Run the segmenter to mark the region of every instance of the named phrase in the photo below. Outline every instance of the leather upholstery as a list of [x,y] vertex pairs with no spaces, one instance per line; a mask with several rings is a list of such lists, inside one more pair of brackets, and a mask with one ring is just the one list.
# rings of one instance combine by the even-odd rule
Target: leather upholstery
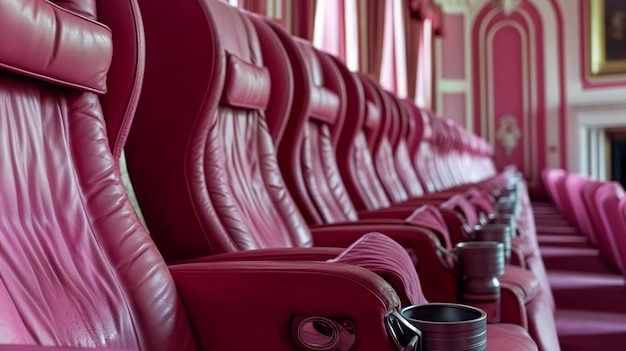
[[394,153],[392,147],[392,141],[397,135],[397,127],[393,122],[393,118],[399,118],[397,109],[394,111],[389,93],[385,92],[375,83],[367,77],[361,76],[365,91],[371,90],[371,95],[377,95],[378,99],[374,100],[380,102],[379,110],[381,114],[376,123],[371,125],[367,124],[366,134],[374,162],[373,166],[388,197],[393,203],[397,203],[407,200],[409,196],[401,181],[396,169]]
[[[412,157],[419,139],[415,134],[415,124],[411,115],[406,101],[399,100],[397,97],[391,96],[394,105],[394,109],[399,113],[398,118],[394,119],[395,123],[399,124],[399,133],[394,149],[395,165],[401,182],[411,198],[422,196],[424,195],[424,191],[416,172],[412,162]],[[412,142],[414,144],[409,146]]]
[[[39,11],[43,22],[25,21],[22,33],[37,33],[20,37],[25,51],[15,50],[15,58],[22,57],[36,76],[0,70],[1,139],[0,178],[2,219],[0,225],[2,245],[1,323],[0,344],[17,344],[157,350],[194,350],[194,344],[190,327],[168,270],[143,227],[139,224],[118,177],[116,162],[109,148],[99,98],[96,94],[66,87],[67,83],[42,77],[43,73],[69,72],[74,85],[104,81],[107,67],[98,65],[100,54],[110,61],[110,40],[102,52],[97,40],[77,53],[78,46],[60,46],[52,66],[34,61],[37,54],[44,58],[58,42],[41,23],[54,24],[61,31],[66,28],[86,39],[94,36],[103,40],[109,36],[101,36],[104,26],[62,10],[46,1],[21,1],[18,8],[3,8],[2,15],[11,14],[13,22]],[[121,12],[132,7],[130,0],[107,5]],[[96,1],[81,1],[89,9],[95,8]],[[12,21],[0,21],[3,31]],[[113,55],[113,60],[126,60],[124,56]],[[46,18],[58,21],[45,22]]]
[[[106,75],[111,62],[112,51],[111,34],[109,28],[97,22],[78,16],[73,12],[48,2],[8,0],[0,3],[0,20],[3,24],[0,30],[2,45],[0,49],[0,68],[27,75],[40,79],[74,88],[97,93],[106,93]],[[95,6],[94,2],[87,1],[91,6]]]
[[269,73],[267,68],[254,65],[246,62],[232,54],[226,54],[226,76],[221,101],[222,104],[236,107],[240,107],[252,109],[265,109],[268,104],[271,86]]
[[[350,321],[355,324],[356,348],[370,350],[394,350],[382,322],[390,309],[399,307],[398,297],[388,283],[373,273],[355,266],[317,262],[205,262],[167,267],[128,200],[119,173],[119,165],[108,139],[100,96],[0,68],[0,155],[0,190],[0,227],[2,276],[0,287],[0,348],[4,350],[60,350],[78,349],[141,350],[252,349],[261,345],[273,350],[292,350],[295,346],[286,327],[296,312],[345,318],[351,310]],[[137,4],[132,1],[83,1],[86,9],[97,9],[102,18],[116,17],[109,23],[113,33],[126,34],[137,47],[130,50],[114,50],[111,67],[118,67],[118,60],[138,69],[144,48],[138,18]],[[115,74],[129,74],[111,81],[121,82],[124,95],[114,94],[118,101],[108,101],[117,113],[105,116],[107,120],[124,119],[116,125],[126,125],[133,115],[140,73],[116,68]],[[245,312],[246,321],[257,327],[250,329],[250,338],[238,338],[242,331],[223,322],[240,322]],[[55,6],[42,1],[22,4],[25,16],[38,6]],[[115,147],[122,147],[125,138],[123,129],[117,130]],[[89,36],[93,23],[79,16],[85,22],[84,35]],[[39,37],[24,38],[24,46],[32,46]],[[320,292],[335,291],[331,304]],[[58,60],[71,64],[76,57],[69,56]],[[268,323],[268,313],[261,306],[273,312],[273,323]],[[110,92],[116,91],[117,86],[109,84]],[[58,25],[63,26],[65,19],[61,15]],[[302,296],[301,291],[308,291],[312,295]]]
[[616,182],[607,182],[598,189],[595,195],[595,201],[594,203],[598,210],[604,230],[597,233],[608,234],[605,236],[597,236],[597,242],[600,253],[609,264],[619,271],[624,272],[624,256],[626,241],[622,225],[621,213],[619,208],[621,199],[624,197],[624,190],[620,184]]
[[[165,53],[148,54],[148,65],[172,67],[166,73],[147,77],[133,128],[129,137],[127,153],[131,178],[135,183],[136,194],[151,233],[167,260],[196,257],[214,253],[274,247],[304,247],[313,245],[305,223],[286,189],[275,158],[274,143],[269,133],[262,110],[239,107],[218,103],[225,79],[212,76],[226,74],[227,55],[236,56],[250,65],[263,66],[261,49],[252,23],[225,4],[212,1],[188,5],[190,10],[197,6],[197,16],[169,19],[170,23],[159,22],[159,14],[171,10],[147,5],[144,13],[146,27],[151,26],[155,43],[152,47]],[[171,46],[177,47],[176,38],[185,37],[191,25],[197,26],[203,35],[216,41],[205,41],[178,53],[183,57],[194,58],[184,65],[173,64],[171,56],[166,54]],[[174,104],[163,105],[152,103],[163,98],[164,88],[159,82],[167,82],[168,86],[177,87],[184,82],[190,89],[168,89],[169,101],[184,101],[184,109]],[[172,37],[172,42],[165,42],[160,32],[164,26],[169,27],[167,37]],[[154,120],[155,115],[171,115],[177,123],[164,119]],[[208,27],[203,11],[210,13]],[[215,67],[207,67],[206,62],[215,62]],[[174,141],[165,145],[160,141],[165,139]],[[162,164],[179,165],[164,169]],[[181,33],[174,33],[172,28],[180,28]],[[189,95],[188,91],[207,93]],[[154,193],[155,188],[164,189],[161,193]],[[172,203],[178,204],[173,209],[166,205]],[[172,233],[183,233],[181,238]],[[144,150],[150,144],[151,151]]]

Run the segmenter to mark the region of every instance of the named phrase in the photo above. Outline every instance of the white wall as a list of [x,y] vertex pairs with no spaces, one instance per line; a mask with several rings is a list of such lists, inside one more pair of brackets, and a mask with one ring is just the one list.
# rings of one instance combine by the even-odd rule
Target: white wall
[[[567,110],[568,140],[568,170],[579,172],[603,179],[606,177],[606,162],[607,154],[605,129],[621,126],[626,126],[626,86],[616,87],[584,87],[583,62],[581,47],[581,13],[580,2],[571,0],[556,0],[561,9],[563,19],[565,43],[565,74]],[[626,75],[594,79],[598,82],[626,81]]]

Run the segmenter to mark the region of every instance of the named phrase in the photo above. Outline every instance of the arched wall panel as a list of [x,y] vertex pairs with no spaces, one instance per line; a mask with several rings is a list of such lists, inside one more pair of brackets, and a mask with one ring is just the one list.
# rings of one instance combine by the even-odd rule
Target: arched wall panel
[[[544,80],[544,56],[543,27],[542,19],[536,8],[530,2],[524,2],[516,11],[508,15],[490,4],[486,4],[473,21],[472,36],[472,64],[474,128],[494,146],[495,154],[494,160],[499,169],[512,164],[522,171],[529,183],[530,188],[538,186],[540,181],[540,172],[546,165],[546,154],[558,152],[552,145],[548,145],[545,137],[546,115],[547,110]],[[552,132],[559,134],[559,130]]]

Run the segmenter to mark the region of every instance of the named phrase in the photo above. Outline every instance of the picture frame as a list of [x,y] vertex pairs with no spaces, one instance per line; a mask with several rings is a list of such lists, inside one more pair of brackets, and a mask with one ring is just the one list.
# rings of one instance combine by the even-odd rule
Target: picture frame
[[589,32],[590,72],[592,76],[615,75],[626,74],[626,1],[620,0],[588,0],[589,18]]

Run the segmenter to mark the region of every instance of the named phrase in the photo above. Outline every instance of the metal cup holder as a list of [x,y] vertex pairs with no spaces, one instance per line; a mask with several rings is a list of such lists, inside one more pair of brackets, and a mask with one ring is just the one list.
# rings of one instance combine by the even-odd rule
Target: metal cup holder
[[498,213],[491,216],[490,216],[488,224],[498,224],[507,225],[511,227],[511,232],[513,237],[517,235],[517,219],[514,215],[510,214],[509,214]]
[[463,242],[458,244],[455,251],[458,258],[459,278],[459,301],[475,307],[479,307],[487,312],[487,318],[489,322],[500,322],[500,283],[497,277],[504,273],[505,266],[504,245],[501,243],[490,241],[475,241],[473,242]]
[[471,234],[472,240],[477,241],[492,241],[499,242],[503,244],[504,254],[506,262],[509,262],[511,257],[511,245],[512,229],[510,225],[493,223],[494,224],[487,224],[479,226],[476,226]]
[[511,215],[517,218],[521,212],[521,203],[516,195],[510,195],[512,196],[500,197],[498,200],[495,207],[496,212],[498,213]]
[[486,351],[486,328],[487,316],[484,310],[465,305],[448,303],[432,303],[428,304],[408,306],[400,311],[394,311],[387,316],[387,327],[400,350],[445,351]]

